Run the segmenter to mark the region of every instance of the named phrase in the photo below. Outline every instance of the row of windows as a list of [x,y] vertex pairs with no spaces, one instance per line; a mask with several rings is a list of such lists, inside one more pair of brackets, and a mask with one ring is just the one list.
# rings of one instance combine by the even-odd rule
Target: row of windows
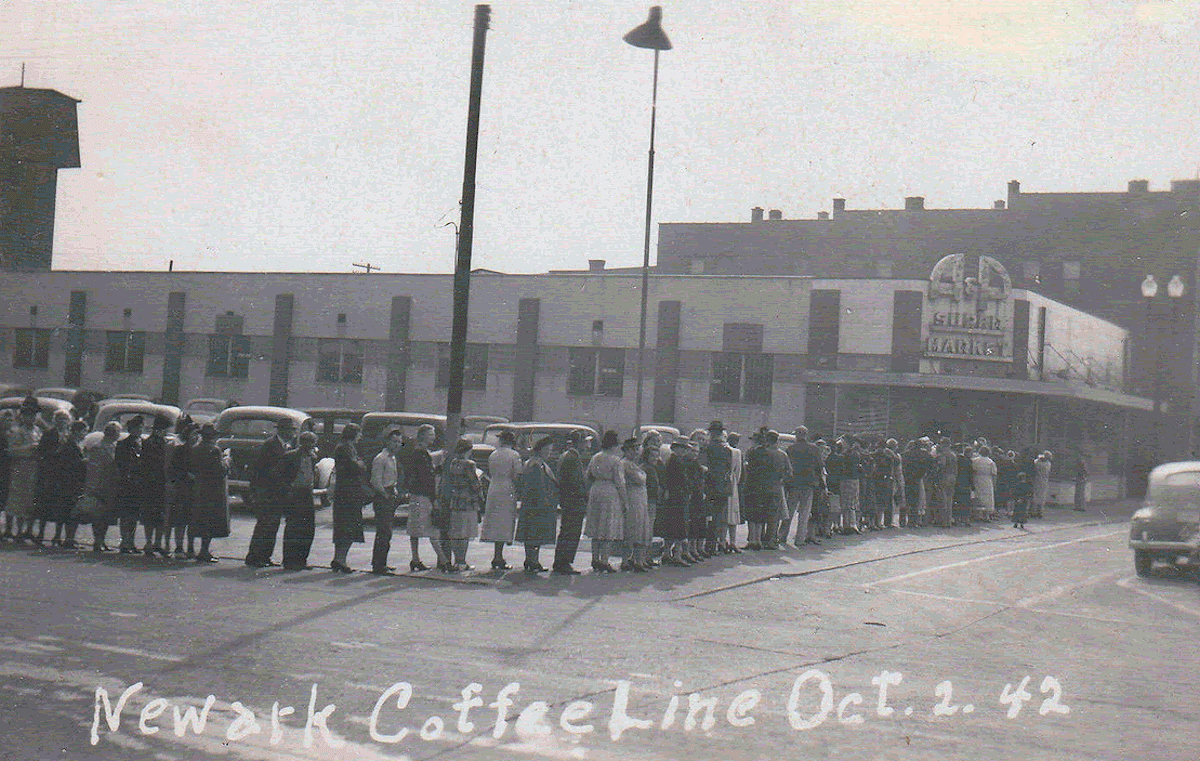
[[[713,354],[710,402],[770,405],[773,380],[773,356],[768,354],[721,352]],[[622,398],[625,373],[625,350],[617,348],[570,347],[567,395]],[[360,341],[348,339],[321,339],[318,348],[317,382],[361,385],[363,380],[363,349]],[[249,337],[240,335],[210,335],[206,376],[248,379],[251,354]],[[145,352],[145,332],[107,331],[106,335],[105,372],[143,373]],[[49,364],[50,329],[16,329],[13,357],[13,368],[47,369]],[[467,344],[464,366],[464,390],[481,391],[486,389],[489,347],[485,344]],[[441,388],[449,385],[450,367],[449,344],[438,344],[438,360],[435,386]]]

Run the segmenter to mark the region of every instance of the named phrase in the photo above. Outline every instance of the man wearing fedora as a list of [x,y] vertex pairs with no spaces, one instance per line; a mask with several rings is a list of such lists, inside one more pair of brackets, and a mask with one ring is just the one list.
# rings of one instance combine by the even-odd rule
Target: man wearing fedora
[[274,475],[286,451],[292,448],[295,437],[295,425],[291,419],[285,417],[276,421],[276,435],[261,445],[251,470],[249,487],[253,498],[256,515],[256,521],[245,560],[245,565],[258,568],[279,565],[270,559],[274,551],[280,524],[286,508],[288,484],[280,482]]
[[[704,475],[704,484],[707,530],[703,537],[704,543],[703,554],[711,556],[724,551],[724,537],[727,533],[724,523],[729,501],[732,494],[732,453],[725,443],[726,436],[723,422],[715,420],[708,425],[708,443],[704,446],[701,457],[701,462],[706,468]],[[718,549],[718,540],[722,547]]]
[[116,514],[119,524],[120,538],[119,551],[123,554],[137,553],[135,534],[140,514],[140,507],[144,491],[141,481],[142,473],[139,460],[142,454],[142,433],[145,419],[140,415],[134,415],[126,425],[127,435],[116,443],[114,457],[117,485],[116,502]]
[[796,526],[794,540],[796,547],[805,544],[819,544],[820,540],[816,538],[816,524],[810,520],[815,492],[825,490],[823,474],[824,467],[820,451],[809,439],[809,430],[803,425],[795,429],[796,442],[788,447],[787,454],[793,471],[786,483],[786,495],[788,506],[788,515],[781,524],[780,541],[786,540],[790,527],[792,514],[796,516]]
[[588,487],[584,472],[586,466],[580,452],[584,437],[580,431],[571,431],[567,438],[567,448],[559,459],[557,471],[559,505],[561,516],[552,571],[560,574],[575,575],[579,573],[573,566],[587,509]]

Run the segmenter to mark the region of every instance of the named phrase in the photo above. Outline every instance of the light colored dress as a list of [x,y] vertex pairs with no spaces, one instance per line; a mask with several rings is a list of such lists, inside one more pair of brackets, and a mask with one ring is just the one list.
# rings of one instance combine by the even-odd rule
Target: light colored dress
[[624,539],[624,513],[627,500],[622,460],[619,456],[608,451],[602,451],[593,456],[588,465],[586,472],[593,482],[589,491],[584,534],[591,539],[601,541],[619,541]]
[[1052,468],[1052,461],[1040,456],[1034,461],[1035,475],[1033,483],[1033,511],[1035,515],[1040,514],[1048,499],[1051,468]]
[[485,512],[480,531],[480,541],[511,543],[514,537],[518,513],[516,483],[522,471],[523,465],[520,455],[513,448],[501,446],[489,454],[488,463],[490,480],[485,503]]
[[9,490],[5,507],[6,514],[18,518],[31,518],[36,516],[36,495],[38,463],[35,452],[37,445],[41,438],[41,431],[35,427],[27,428],[19,424],[11,429],[8,435],[8,452],[10,460],[10,479]]
[[998,471],[996,463],[989,457],[980,456],[973,459],[971,463],[973,479],[973,487],[975,491],[977,507],[981,513],[989,516],[995,514],[995,481]]
[[728,500],[725,515],[723,521],[726,525],[737,526],[742,522],[739,492],[739,485],[742,475],[743,461],[743,454],[741,450],[731,446],[731,464],[730,473],[732,485],[731,494]]
[[626,489],[629,501],[625,516],[624,529],[625,533],[624,538],[629,544],[637,546],[647,546],[652,542],[653,529],[649,516],[646,473],[637,462],[624,458],[621,463],[624,470]]

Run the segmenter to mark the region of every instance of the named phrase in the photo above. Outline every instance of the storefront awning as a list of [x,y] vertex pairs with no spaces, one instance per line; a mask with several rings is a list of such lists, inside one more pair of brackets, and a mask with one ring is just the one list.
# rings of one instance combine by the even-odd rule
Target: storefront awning
[[1082,383],[1033,381],[982,376],[940,375],[909,373],[883,373],[866,371],[803,370],[797,379],[809,383],[826,383],[844,385],[896,386],[903,387],[1028,394],[1093,402],[1131,409],[1152,411],[1155,403],[1149,399],[1086,385]]

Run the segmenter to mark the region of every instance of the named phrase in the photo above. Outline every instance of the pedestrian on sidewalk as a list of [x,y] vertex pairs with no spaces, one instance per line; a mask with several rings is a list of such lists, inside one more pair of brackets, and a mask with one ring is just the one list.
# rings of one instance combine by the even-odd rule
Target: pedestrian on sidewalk
[[[219,449],[216,444],[219,435],[213,424],[207,423],[200,428],[200,443],[193,449],[189,458],[189,467],[193,480],[192,508],[189,522],[191,535],[200,539],[200,549],[196,556],[197,562],[212,563],[218,562],[211,552],[211,539],[230,537],[231,530],[228,500],[227,475],[230,462],[228,453]],[[311,485],[308,490],[309,512],[313,511]],[[292,530],[293,518],[288,518],[287,530]],[[285,565],[287,561],[287,535],[285,531]],[[311,544],[311,533],[307,542]],[[303,555],[307,558],[307,547]]]
[[434,501],[436,497],[436,477],[429,449],[436,440],[436,430],[432,425],[424,424],[418,428],[415,440],[403,448],[398,459],[398,465],[403,472],[410,498],[407,528],[410,540],[411,556],[410,569],[414,571],[428,570],[428,566],[420,561],[419,545],[421,538],[427,538],[434,549],[438,570],[453,572],[453,566],[443,552],[441,531],[433,522]]
[[484,501],[481,484],[476,473],[475,464],[468,456],[473,446],[471,441],[464,438],[455,443],[450,460],[444,464],[439,499],[441,509],[449,512],[449,520],[442,532],[442,545],[444,561],[448,564],[452,556],[454,572],[461,572],[474,570],[467,562],[467,552],[470,540],[477,536],[480,509]]
[[935,473],[938,480],[938,487],[935,501],[936,511],[932,522],[939,527],[948,528],[953,525],[953,509],[956,485],[958,480],[958,457],[954,452],[949,437],[942,437],[937,445],[935,457]]
[[713,420],[708,427],[708,442],[703,448],[704,480],[704,501],[708,523],[704,549],[706,555],[712,556],[725,551],[725,539],[728,534],[726,527],[726,516],[732,491],[732,453],[726,442],[726,434],[722,421]]
[[[311,431],[304,431],[297,438],[297,447],[285,453],[279,463],[276,475],[277,480],[286,486],[285,509],[286,523],[283,535],[283,567],[289,571],[311,570],[308,559],[315,532],[315,510],[313,502],[313,489],[315,482],[315,448],[318,436]],[[197,483],[197,500],[201,488]]]
[[1074,452],[1075,467],[1074,474],[1074,510],[1081,512],[1086,511],[1087,497],[1087,489],[1089,477],[1089,470],[1082,449],[1076,448]]
[[859,516],[861,493],[861,481],[864,470],[863,458],[860,443],[851,435],[845,439],[843,476],[840,482],[840,502],[842,517],[842,533],[847,534],[862,534],[862,529],[859,524]]
[[331,569],[341,573],[352,573],[353,569],[348,565],[347,558],[351,544],[365,542],[362,511],[371,490],[369,476],[365,464],[357,452],[357,443],[361,433],[361,427],[351,422],[344,427],[334,451],[334,487],[332,501],[332,513],[334,556],[331,562]]
[[540,562],[540,549],[542,545],[555,543],[558,506],[558,482],[549,463],[553,455],[553,437],[547,436],[536,441],[529,458],[515,479],[514,487],[516,491],[514,503],[519,500],[519,519],[515,527],[515,539],[524,544],[525,557],[524,570],[531,575],[548,571]]
[[120,535],[119,551],[122,555],[136,553],[136,532],[143,492],[140,481],[141,469],[138,462],[141,456],[144,419],[141,415],[136,415],[127,422],[127,435],[116,443],[115,456],[118,484],[116,503],[116,510]]
[[580,574],[573,566],[577,552],[588,501],[588,486],[584,472],[584,464],[580,449],[584,441],[582,433],[574,429],[567,436],[567,448],[559,459],[557,476],[561,517],[552,570],[556,573],[570,575]]
[[1029,506],[1033,488],[1028,473],[1022,471],[1017,474],[1016,482],[1013,489],[1014,503],[1012,515],[1014,527],[1023,529],[1028,518]]
[[377,575],[392,575],[396,568],[387,564],[393,533],[395,511],[399,500],[399,485],[403,482],[397,459],[403,441],[401,429],[394,428],[387,431],[384,446],[372,461],[369,480],[375,523],[371,573]]
[[104,426],[101,442],[87,451],[85,456],[87,469],[85,477],[84,493],[79,503],[78,523],[91,523],[93,536],[93,553],[112,551],[106,544],[106,537],[109,526],[116,519],[115,502],[118,489],[118,479],[115,461],[115,450],[122,430],[119,422],[112,420]]
[[999,471],[997,463],[991,457],[991,448],[984,445],[979,451],[979,456],[970,461],[973,474],[973,485],[977,510],[977,517],[982,520],[991,520],[995,512],[995,491],[996,481]]
[[165,415],[157,414],[152,421],[150,435],[144,440],[137,466],[141,488],[139,503],[139,516],[145,535],[144,555],[151,556],[157,554],[165,558],[169,556],[169,539],[166,535],[165,521],[166,517],[167,452],[169,448],[165,433],[171,426],[171,421]]
[[245,561],[245,565],[258,568],[279,565],[272,560],[280,525],[287,512],[289,484],[277,478],[279,467],[286,452],[293,448],[296,434],[294,420],[285,417],[276,421],[276,435],[261,444],[251,469],[249,487],[256,520]]
[[649,517],[646,473],[637,462],[641,447],[636,438],[629,438],[622,443],[622,464],[628,500],[624,523],[625,541],[627,552],[621,563],[621,570],[640,572],[650,571],[648,549],[652,538],[653,530]]
[[512,430],[502,429],[499,435],[499,446],[489,455],[488,462],[489,484],[486,497],[483,520],[480,530],[480,541],[493,543],[494,552],[491,566],[493,570],[505,571],[513,568],[504,559],[504,547],[513,542],[516,529],[518,513],[516,480],[520,477],[523,467],[520,455],[515,451],[516,437]]
[[809,441],[809,432],[806,426],[799,426],[793,431],[797,441],[788,447],[787,452],[792,470],[790,478],[787,483],[786,495],[789,505],[789,512],[794,513],[796,517],[794,544],[798,547],[803,544],[815,544],[815,525],[811,520],[814,495],[817,489],[823,488],[821,476],[822,465],[820,452],[814,444]]
[[656,513],[655,534],[664,539],[663,564],[682,567],[692,565],[689,561],[683,559],[683,544],[687,539],[688,511],[691,500],[691,484],[687,476],[685,462],[688,445],[684,439],[675,439],[670,445],[671,454],[661,470],[660,487],[660,500]]
[[[728,554],[739,554],[743,551],[738,547],[736,536],[738,527],[743,521],[741,509],[743,462],[743,452],[737,447],[741,436],[735,432],[730,432],[725,443],[730,453],[730,496],[726,503],[726,510],[720,521],[720,543]],[[653,516],[654,499],[652,495],[651,500],[651,515]]]
[[1034,461],[1035,474],[1033,484],[1033,492],[1031,517],[1040,518],[1044,517],[1044,508],[1048,499],[1053,453],[1047,450],[1042,452]]
[[[188,534],[194,484],[190,469],[191,453],[200,442],[200,427],[187,415],[179,417],[176,426],[176,441],[168,450],[167,483],[167,498],[168,506],[166,520],[167,530],[174,533],[175,558],[195,558],[194,537]],[[167,545],[171,544],[169,535]],[[185,550],[185,534],[187,539]]]
[[56,456],[56,485],[51,516],[65,531],[65,537],[61,544],[64,549],[76,549],[75,540],[77,525],[75,513],[77,503],[82,495],[86,478],[87,467],[82,450],[82,442],[88,431],[88,424],[80,419],[72,422],[67,440],[62,443]]
[[71,413],[61,409],[54,412],[52,420],[52,427],[43,431],[35,451],[38,475],[36,485],[35,513],[38,527],[33,539],[34,543],[40,546],[44,543],[47,523],[56,522],[56,530],[50,545],[55,546],[61,543],[61,535],[64,522],[56,519],[62,517],[55,508],[58,502],[57,487],[57,459],[60,447],[69,437],[69,431],[72,420]]
[[610,555],[614,554],[615,545],[624,541],[624,515],[629,503],[619,449],[619,440],[616,431],[609,430],[604,433],[602,439],[602,451],[593,456],[587,468],[587,474],[592,480],[588,498],[585,532],[592,540],[593,552],[593,571],[611,573],[616,571],[609,562]]

